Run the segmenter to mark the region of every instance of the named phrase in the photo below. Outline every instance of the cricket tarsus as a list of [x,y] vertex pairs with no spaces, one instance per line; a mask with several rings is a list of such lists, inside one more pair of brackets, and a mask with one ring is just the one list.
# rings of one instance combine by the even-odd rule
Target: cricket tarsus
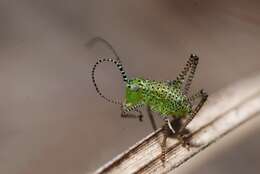
[[[161,160],[164,163],[166,159],[167,150],[166,143],[168,137],[172,136],[178,139],[182,145],[188,149],[191,145],[186,136],[187,134],[187,126],[193,119],[195,117],[206,101],[208,96],[204,89],[193,95],[188,96],[191,84],[196,72],[196,69],[199,61],[199,57],[193,54],[191,54],[184,68],[175,80],[161,82],[139,78],[128,78],[124,70],[120,60],[114,49],[108,42],[101,38],[97,37],[91,42],[100,41],[111,47],[117,59],[100,59],[94,66],[92,72],[92,80],[97,93],[106,100],[112,103],[119,104],[121,107],[121,116],[127,118],[137,118],[142,121],[143,114],[139,109],[144,106],[148,106],[148,113],[153,129],[156,130],[157,128],[153,117],[152,112],[156,112],[160,114],[164,120],[163,131],[163,139],[161,143],[161,147],[162,151]],[[121,74],[126,87],[125,97],[124,102],[117,101],[107,98],[102,94],[97,86],[95,79],[95,70],[98,64],[102,63],[105,62],[111,62],[116,65]],[[194,102],[199,99],[197,106]],[[136,116],[130,112],[137,112]]]

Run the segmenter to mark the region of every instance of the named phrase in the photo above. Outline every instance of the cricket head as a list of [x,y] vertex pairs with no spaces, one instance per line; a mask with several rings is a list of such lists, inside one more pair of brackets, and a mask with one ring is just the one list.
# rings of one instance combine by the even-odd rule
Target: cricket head
[[133,105],[140,104],[142,102],[143,98],[142,91],[143,91],[142,86],[143,88],[143,82],[144,80],[140,78],[136,78],[134,79],[128,80],[128,83],[126,85],[126,92],[125,94],[126,96],[124,104],[128,107],[135,106]]

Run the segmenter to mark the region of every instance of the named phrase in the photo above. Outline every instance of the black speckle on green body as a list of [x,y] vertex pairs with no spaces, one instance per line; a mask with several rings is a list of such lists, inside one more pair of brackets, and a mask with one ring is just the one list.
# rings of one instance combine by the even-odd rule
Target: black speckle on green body
[[180,117],[185,116],[192,111],[192,107],[187,97],[188,96],[183,95],[180,85],[178,83],[170,85],[165,82],[160,82],[151,80],[147,80],[140,78],[136,78],[129,81],[126,88],[126,95],[125,106],[130,107],[139,104],[144,104],[150,107],[152,111],[159,113],[166,116],[173,116]]

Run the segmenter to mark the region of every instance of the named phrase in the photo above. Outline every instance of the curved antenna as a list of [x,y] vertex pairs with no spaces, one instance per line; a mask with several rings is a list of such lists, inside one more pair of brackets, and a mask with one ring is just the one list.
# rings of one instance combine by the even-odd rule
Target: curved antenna
[[92,72],[92,81],[96,90],[99,95],[107,101],[112,103],[122,105],[122,102],[110,99],[104,96],[100,91],[97,85],[95,78],[95,72],[97,65],[98,65],[104,62],[111,62],[115,64],[119,70],[122,76],[124,82],[127,83],[129,82],[127,81],[129,81],[127,76],[124,70],[123,69],[122,64],[118,61],[113,59],[107,58],[108,59],[104,58],[106,59],[99,59],[95,64],[93,67]]
[[117,53],[111,44],[106,40],[101,37],[97,37],[99,36],[93,38],[88,42],[86,44],[87,47],[92,47],[98,42],[104,43],[113,53],[115,56],[117,61],[120,62],[121,62],[119,55]]

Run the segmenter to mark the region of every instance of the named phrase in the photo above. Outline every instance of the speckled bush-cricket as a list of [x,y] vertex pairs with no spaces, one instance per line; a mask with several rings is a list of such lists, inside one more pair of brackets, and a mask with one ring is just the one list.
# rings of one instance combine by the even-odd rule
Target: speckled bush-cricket
[[[152,122],[152,125],[155,131],[156,127],[153,117],[151,117],[151,111],[154,112],[159,113],[165,122],[163,128],[164,137],[161,145],[162,149],[162,161],[165,161],[166,145],[166,141],[170,131],[186,148],[189,144],[184,137],[184,132],[186,127],[196,115],[207,99],[208,95],[203,89],[193,95],[189,96],[189,92],[199,60],[198,56],[194,54],[191,54],[184,68],[175,80],[163,81],[159,81],[151,80],[139,77],[133,78],[129,78],[124,70],[123,66],[119,57],[113,47],[107,41],[100,37],[96,37],[91,40],[88,45],[92,45],[97,42],[101,42],[107,45],[113,52],[116,58],[115,59],[107,58],[100,59],[94,64],[91,75],[94,86],[98,94],[107,101],[116,104],[120,105],[122,117],[138,118],[141,122],[143,115],[139,109],[144,106],[148,106],[148,113]],[[113,63],[121,73],[123,81],[125,84],[125,98],[123,102],[110,99],[103,95],[97,85],[95,78],[95,71],[98,65],[105,62]],[[180,123],[181,119],[181,124],[177,127],[173,125],[175,121]],[[200,99],[197,105],[196,103],[196,99]],[[133,114],[129,112],[136,112],[137,116]]]

